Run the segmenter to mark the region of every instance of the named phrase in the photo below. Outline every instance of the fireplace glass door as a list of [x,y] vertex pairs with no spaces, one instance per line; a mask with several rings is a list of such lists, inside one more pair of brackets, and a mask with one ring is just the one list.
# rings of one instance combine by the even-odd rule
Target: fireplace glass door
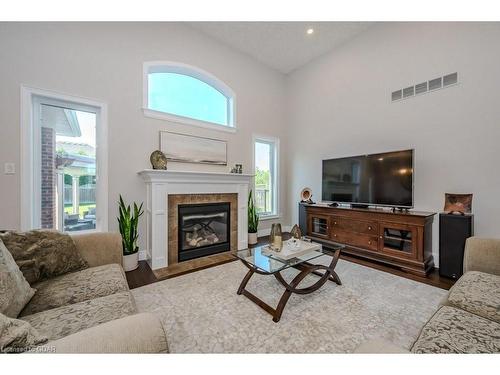
[[178,206],[178,260],[179,262],[219,253],[230,250],[230,203],[225,202],[223,203],[193,204],[184,204]]

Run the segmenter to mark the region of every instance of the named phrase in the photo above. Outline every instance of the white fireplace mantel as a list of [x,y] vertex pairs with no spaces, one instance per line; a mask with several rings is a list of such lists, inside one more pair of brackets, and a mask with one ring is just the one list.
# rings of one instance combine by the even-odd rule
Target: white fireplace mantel
[[147,191],[146,205],[145,209],[147,230],[146,253],[146,258],[152,269],[168,267],[168,195],[175,194],[211,194],[238,193],[238,250],[247,248],[248,242],[248,229],[247,202],[249,185],[254,175],[210,172],[156,170],[148,169],[138,172],[146,183]]

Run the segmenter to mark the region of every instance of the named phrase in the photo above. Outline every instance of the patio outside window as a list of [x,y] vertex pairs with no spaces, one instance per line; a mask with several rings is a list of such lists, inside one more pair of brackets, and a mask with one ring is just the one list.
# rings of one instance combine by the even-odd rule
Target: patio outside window
[[41,212],[40,222],[42,228],[51,228],[66,231],[74,231],[91,230],[96,228],[96,114],[77,110],[44,104],[40,105],[41,146]]

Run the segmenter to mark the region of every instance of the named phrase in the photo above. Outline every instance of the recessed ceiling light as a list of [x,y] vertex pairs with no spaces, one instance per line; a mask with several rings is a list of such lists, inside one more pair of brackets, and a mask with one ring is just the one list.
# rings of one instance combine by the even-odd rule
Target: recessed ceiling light
[[309,36],[310,35],[314,33],[314,29],[312,28],[309,28],[309,30],[308,28],[306,32]]

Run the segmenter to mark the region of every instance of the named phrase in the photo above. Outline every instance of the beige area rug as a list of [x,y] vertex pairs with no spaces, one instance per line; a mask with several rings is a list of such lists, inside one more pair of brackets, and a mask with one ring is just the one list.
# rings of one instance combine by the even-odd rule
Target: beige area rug
[[[408,349],[418,335],[421,327],[436,309],[446,291],[441,289],[345,261],[339,260],[336,270],[344,284],[340,286],[328,281],[320,290],[308,295],[292,295],[284,311],[280,322],[274,323],[271,316],[245,297],[236,295],[236,291],[247,270],[239,261],[226,264],[170,279],[132,290],[140,311],[156,313],[161,319],[167,332],[171,353],[350,353],[363,342],[372,338],[381,338]],[[284,289],[273,276],[254,275],[248,284],[247,288],[272,306],[276,305]],[[308,276],[300,286],[306,286],[317,280],[317,276]],[[284,272],[287,280],[291,279],[298,271],[291,269]],[[323,257],[325,262],[329,262],[329,257]]]

